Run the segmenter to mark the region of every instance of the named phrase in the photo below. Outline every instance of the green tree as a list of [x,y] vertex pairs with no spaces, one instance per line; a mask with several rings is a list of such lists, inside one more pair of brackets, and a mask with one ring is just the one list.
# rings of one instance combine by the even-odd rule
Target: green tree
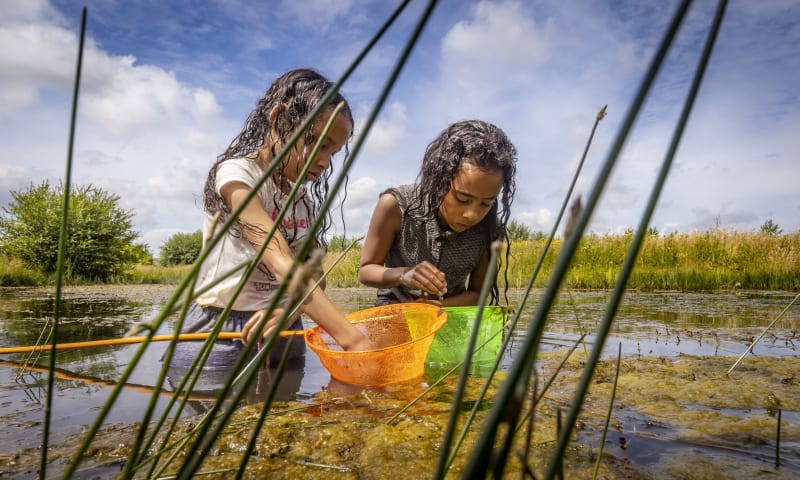
[[772,219],[768,219],[760,226],[760,232],[774,236],[779,235],[784,231],[775,223],[774,223]]
[[148,245],[144,242],[140,242],[135,244],[130,247],[136,263],[142,265],[152,265],[154,262],[153,256]]
[[337,253],[345,251],[355,240],[359,243],[352,248],[359,249],[361,246],[360,240],[355,237],[348,239],[342,235],[335,235],[330,238],[327,248],[327,251],[333,253]]
[[533,232],[531,228],[517,221],[512,219],[508,224],[506,229],[507,231],[508,237],[511,242],[518,241],[525,241],[533,239],[538,236]]
[[[91,185],[72,187],[68,215],[68,228],[64,264],[66,277],[105,281],[130,269],[137,259],[131,245],[139,234],[132,230],[132,212],[121,209],[118,205],[119,197]],[[52,186],[46,181],[36,187],[32,184],[23,192],[11,192],[13,200],[3,211],[4,215],[0,216],[0,246],[5,253],[22,261],[25,266],[44,273],[52,273],[56,271],[64,191],[64,185]]]
[[198,257],[202,248],[202,234],[200,230],[190,233],[177,233],[172,236],[162,244],[160,251],[159,263],[164,266],[168,266],[192,264]]

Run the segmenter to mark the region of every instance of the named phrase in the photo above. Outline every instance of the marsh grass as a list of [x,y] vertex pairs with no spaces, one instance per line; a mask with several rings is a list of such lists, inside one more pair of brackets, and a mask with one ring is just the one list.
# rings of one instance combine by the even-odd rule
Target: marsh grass
[[[779,236],[714,228],[703,232],[676,233],[663,236],[647,235],[636,261],[636,267],[628,283],[628,288],[645,291],[663,290],[686,291],[711,291],[729,289],[796,291],[800,286],[800,232]],[[633,237],[632,231],[621,235],[593,234],[584,236],[563,285],[577,289],[609,289],[613,286]],[[509,278],[509,288],[524,288],[545,245],[546,239],[513,242]],[[357,277],[361,249],[353,248],[331,272],[328,278],[329,286],[339,288],[361,287]],[[534,283],[535,287],[544,287],[553,269],[563,242],[557,238],[543,259],[541,273]],[[330,255],[325,264],[332,263],[334,255]]]
[[0,254],[0,287],[42,286],[48,283],[47,276],[24,266],[21,261]]
[[149,284],[179,284],[191,269],[191,265],[168,266],[170,267],[151,265],[137,265],[131,273],[127,276],[118,280],[119,283]]
[[[643,291],[715,291],[732,289],[798,291],[800,287],[800,233],[780,235],[713,228],[702,232],[688,232],[647,236],[637,259],[636,267],[628,283],[628,288]],[[620,235],[606,234],[585,235],[564,284],[573,289],[612,289],[632,237],[632,231]],[[513,242],[508,284],[509,288],[524,288],[546,242],[545,238]],[[362,248],[357,244],[340,259],[341,252],[329,252],[324,262],[325,269],[332,268],[327,278],[328,286],[335,288],[362,288],[357,276]],[[172,266],[138,265],[126,275],[113,278],[111,284],[178,284],[191,269],[190,265]],[[16,259],[0,256],[0,286],[40,286],[54,283],[53,278],[26,267]],[[563,241],[556,238],[543,259],[540,273],[533,286],[543,288],[552,271]],[[65,282],[71,285],[80,285],[94,282],[85,279],[67,278]],[[501,289],[506,284],[499,278]]]

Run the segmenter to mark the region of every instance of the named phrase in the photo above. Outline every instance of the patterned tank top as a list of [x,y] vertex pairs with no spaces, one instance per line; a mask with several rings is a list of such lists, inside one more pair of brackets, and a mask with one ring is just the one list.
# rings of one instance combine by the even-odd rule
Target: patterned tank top
[[[398,200],[402,217],[400,233],[395,237],[384,263],[387,268],[413,266],[427,260],[441,270],[446,275],[447,289],[446,298],[465,292],[467,279],[470,273],[476,268],[483,253],[487,248],[486,237],[479,224],[461,233],[442,228],[437,220],[435,212],[421,219],[406,215],[408,204],[414,193],[414,185],[404,185],[384,191],[380,194],[390,193]],[[421,296],[422,292],[401,286],[388,289],[378,289],[376,305],[414,301]]]

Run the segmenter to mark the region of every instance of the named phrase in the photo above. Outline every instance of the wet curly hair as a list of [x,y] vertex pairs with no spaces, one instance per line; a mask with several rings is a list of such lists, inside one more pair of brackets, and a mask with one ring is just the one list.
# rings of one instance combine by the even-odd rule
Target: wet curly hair
[[[220,211],[220,222],[225,221],[231,212],[221,196],[216,191],[216,174],[218,166],[223,162],[232,158],[255,157],[264,146],[268,132],[272,130],[275,134],[269,137],[270,143],[268,147],[272,158],[276,158],[283,147],[328,92],[334,84],[317,71],[309,68],[301,68],[286,72],[273,82],[247,118],[242,130],[232,141],[225,151],[217,157],[208,174],[205,184],[203,198],[204,209],[212,215]],[[333,173],[333,165],[309,185],[310,203],[307,195],[303,200],[315,218],[319,213],[319,209],[329,191],[329,179]],[[352,111],[343,96],[337,92],[329,101],[331,110],[341,103],[345,104],[339,114],[344,116],[354,125]],[[325,235],[332,224],[330,215],[328,211],[316,236],[317,243],[322,246],[326,246]],[[282,165],[272,171],[272,180],[282,189],[288,185],[288,179],[284,176]],[[304,132],[304,140],[307,146],[313,142],[313,124]],[[274,122],[269,117],[275,107],[279,107]],[[232,227],[234,234],[240,234],[241,225],[236,224]],[[344,149],[345,159],[350,153],[346,144]],[[277,198],[273,198],[274,205],[277,209]],[[288,159],[288,155],[284,160],[284,164]]]
[[[479,120],[467,120],[452,124],[427,146],[420,171],[416,181],[416,194],[410,202],[406,214],[416,218],[423,218],[436,214],[444,198],[450,190],[452,181],[460,171],[462,164],[468,163],[488,172],[502,172],[503,182],[500,196],[479,225],[486,235],[487,249],[495,240],[502,240],[506,245],[505,264],[503,271],[507,293],[510,245],[506,231],[516,187],[515,180],[517,153],[516,149],[504,132],[493,124]],[[498,287],[495,279],[491,295],[492,303],[496,304],[498,300]]]

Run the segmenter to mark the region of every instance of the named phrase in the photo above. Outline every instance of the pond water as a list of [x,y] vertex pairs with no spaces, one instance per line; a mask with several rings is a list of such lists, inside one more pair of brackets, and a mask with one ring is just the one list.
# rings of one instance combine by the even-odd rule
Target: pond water
[[[729,357],[731,364],[778,315],[784,314],[746,357],[800,358],[800,304],[786,309],[796,295],[790,292],[741,292],[702,294],[628,292],[625,296],[605,348],[614,358],[619,344],[625,357],[678,357],[682,356]],[[51,445],[58,444],[91,424],[120,375],[127,367],[140,345],[119,345],[58,352],[50,440]],[[64,342],[120,338],[133,324],[152,320],[173,291],[169,286],[97,286],[65,289],[60,313],[59,339]],[[0,468],[19,451],[33,451],[40,445],[45,393],[47,356],[41,356],[37,366],[21,374],[19,368],[27,354],[0,354]],[[550,313],[541,351],[556,351],[573,346],[585,331],[588,349],[594,333],[605,313],[610,293],[599,291],[565,291]],[[53,291],[48,289],[0,288],[0,347],[33,345],[53,313]],[[107,418],[107,424],[129,424],[140,421],[161,365],[160,360],[167,342],[155,342],[145,352]],[[323,390],[348,392],[358,390],[331,379],[315,354],[308,352],[304,360],[288,369],[278,388],[278,400],[310,401]],[[328,292],[345,313],[371,307],[374,297],[373,289],[347,289]],[[206,376],[195,392],[184,415],[194,415],[205,411],[225,377]],[[524,307],[516,331],[512,332],[511,348],[502,361],[504,369],[510,365],[537,307],[538,292],[533,293]],[[272,373],[266,369],[246,398],[251,402],[262,400]],[[783,420],[800,425],[798,411],[785,411]],[[35,478],[35,465],[25,475],[16,470],[15,478]],[[522,292],[511,292],[509,305],[517,305]],[[164,394],[155,414],[160,414],[169,398]],[[800,456],[788,459],[790,465],[799,463]],[[170,389],[177,379],[171,378],[165,388]],[[169,323],[159,333],[172,332]]]

